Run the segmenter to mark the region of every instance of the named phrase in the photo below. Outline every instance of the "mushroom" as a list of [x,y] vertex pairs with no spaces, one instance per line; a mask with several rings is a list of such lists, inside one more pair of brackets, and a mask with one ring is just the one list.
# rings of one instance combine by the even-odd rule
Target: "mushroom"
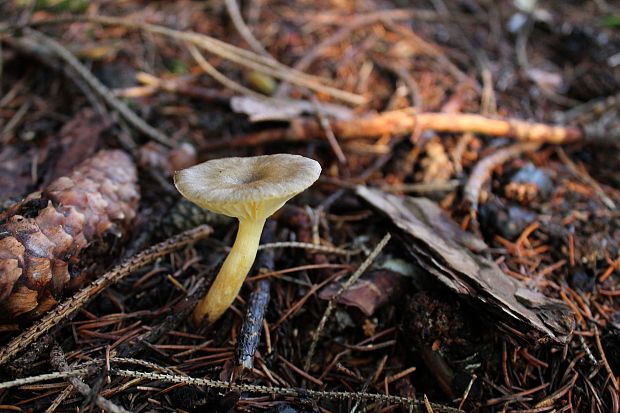
[[206,315],[210,324],[215,322],[231,305],[255,259],[261,235],[266,219],[283,206],[285,202],[312,185],[319,177],[321,170],[319,163],[303,156],[287,154],[276,154],[263,156],[222,158],[205,162],[177,172],[174,176],[175,186],[184,197],[203,208],[239,219],[239,225],[235,241],[209,291],[196,307],[193,314],[195,324],[200,324]]

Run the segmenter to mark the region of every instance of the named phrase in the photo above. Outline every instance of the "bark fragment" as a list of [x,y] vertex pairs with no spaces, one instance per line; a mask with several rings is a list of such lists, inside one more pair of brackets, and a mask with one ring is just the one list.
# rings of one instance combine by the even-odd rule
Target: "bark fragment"
[[442,213],[440,208],[429,199],[408,197],[402,198],[360,185],[357,189],[357,194],[379,210],[386,214],[403,233],[406,247],[415,259],[418,265],[481,312],[491,318],[497,326],[519,339],[536,343],[552,342],[558,344],[564,344],[569,341],[574,327],[574,318],[569,308],[561,301],[547,297],[539,292],[528,289],[523,283],[505,275],[495,262],[476,252],[471,243],[464,240],[472,237],[459,228],[459,226]]

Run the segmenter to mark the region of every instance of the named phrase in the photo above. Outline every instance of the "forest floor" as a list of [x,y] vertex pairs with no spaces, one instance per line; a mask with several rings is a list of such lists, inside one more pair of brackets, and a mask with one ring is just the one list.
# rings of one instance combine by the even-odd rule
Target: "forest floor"
[[[0,2],[0,411],[219,411],[332,412],[366,411],[467,412],[619,412],[620,403],[620,8],[610,0],[518,1],[286,1],[266,0],[193,2],[15,0]],[[255,266],[231,308],[216,323],[194,326],[190,311],[209,287],[236,234],[236,221],[200,209],[182,198],[172,184],[172,172],[212,158],[294,153],[320,161],[323,174],[311,188],[294,198],[269,220]]]

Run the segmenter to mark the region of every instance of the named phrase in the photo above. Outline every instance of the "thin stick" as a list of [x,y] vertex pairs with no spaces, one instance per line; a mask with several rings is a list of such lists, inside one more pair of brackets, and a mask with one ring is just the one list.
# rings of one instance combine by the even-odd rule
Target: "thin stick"
[[190,53],[202,69],[209,75],[224,86],[236,92],[254,97],[258,99],[265,99],[266,97],[238,83],[227,77],[219,71],[207,61],[193,44],[187,44]]
[[602,363],[608,373],[613,386],[616,391],[620,391],[620,386],[616,377],[609,364],[600,339],[600,334],[597,327],[594,325],[595,339],[596,345],[599,352],[601,356]]
[[280,242],[268,243],[259,245],[258,250],[268,249],[287,248],[296,248],[316,251],[339,255],[354,255],[359,254],[362,250],[348,250],[341,248],[330,246],[326,246],[317,244],[300,242],[290,241]]
[[66,378],[80,376],[88,373],[92,369],[86,368],[82,368],[64,372],[60,372],[48,373],[35,376],[31,376],[17,379],[0,383],[0,390],[15,387],[46,381]]
[[[87,399],[89,399],[94,396],[94,400],[96,405],[103,410],[110,413],[130,413],[129,411],[119,406],[97,394],[93,394],[92,388],[78,377],[68,377],[67,380],[73,387]],[[50,361],[53,366],[61,372],[67,372],[72,371],[67,363],[64,353],[57,343],[53,348],[50,354]]]
[[50,49],[76,71],[84,80],[109,106],[118,111],[121,116],[131,125],[138,130],[152,139],[171,148],[172,146],[171,140],[162,133],[148,124],[131,110],[126,104],[115,97],[106,86],[97,79],[72,53],[57,41],[36,30],[28,28],[23,29],[25,34],[40,42]]
[[56,410],[64,400],[72,394],[74,390],[74,386],[70,384],[60,393],[59,393],[50,406],[46,409],[45,413],[52,413],[56,411]]
[[517,157],[527,151],[536,150],[541,144],[534,142],[527,142],[513,145],[508,147],[502,148],[490,155],[484,158],[475,165],[465,186],[464,191],[465,200],[469,203],[472,213],[475,217],[477,213],[479,203],[479,199],[482,186],[489,177],[493,169],[499,165],[504,163],[509,160]]
[[97,16],[75,16],[68,18],[63,18],[37,22],[31,25],[59,24],[79,21],[83,21],[108,25],[115,25],[160,34],[184,42],[189,42],[212,53],[244,67],[249,68],[315,91],[327,94],[333,97],[355,105],[366,103],[366,98],[362,96],[325,85],[316,77],[293,69],[276,61],[272,58],[265,57],[248,50],[237,47],[212,37],[194,32],[186,32],[174,30],[163,26],[130,21],[120,18]]
[[[230,391],[244,392],[264,394],[273,394],[281,396],[298,397],[311,397],[319,399],[344,400],[350,400],[361,399],[366,400],[401,404],[405,406],[414,405],[421,405],[421,403],[411,398],[374,393],[358,392],[349,392],[343,391],[335,392],[305,389],[299,389],[246,384],[239,384],[223,381],[177,375],[146,372],[118,369],[112,369],[111,373],[123,377],[138,377],[157,381],[161,381],[198,386],[206,386],[214,388],[226,389]],[[438,412],[449,413],[463,413],[463,411],[458,409],[432,403],[428,403]]]
[[328,142],[332,149],[338,160],[340,164],[347,165],[347,159],[342,149],[339,144],[335,135],[331,127],[329,120],[324,112],[321,107],[318,101],[313,96],[312,102],[316,109],[317,116],[320,124],[323,130]]
[[236,0],[225,0],[225,4],[229,15],[233,24],[241,36],[255,52],[266,57],[271,57],[263,46],[255,37],[244,21],[240,11],[239,6]]
[[138,269],[183,246],[209,235],[213,231],[210,227],[203,225],[175,236],[143,251],[127,261],[117,266],[65,301],[49,312],[42,319],[13,339],[0,350],[0,365],[5,363],[52,328],[80,309],[85,304],[109,286],[118,282]]
[[358,279],[374,261],[383,249],[390,239],[391,236],[388,232],[363,262],[360,266],[340,288],[336,294],[331,298],[319,323],[316,329],[312,334],[312,341],[304,363],[304,370],[308,372],[319,339],[322,331],[327,321],[335,307],[336,300]]

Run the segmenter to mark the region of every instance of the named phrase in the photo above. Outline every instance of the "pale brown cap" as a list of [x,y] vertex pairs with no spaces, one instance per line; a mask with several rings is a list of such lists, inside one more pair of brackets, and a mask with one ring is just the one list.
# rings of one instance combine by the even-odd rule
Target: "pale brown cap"
[[175,186],[184,197],[206,209],[229,216],[241,219],[265,219],[274,213],[287,201],[313,184],[319,177],[321,170],[319,163],[303,156],[287,154],[277,154],[252,157],[238,157],[224,158],[208,161],[177,172],[174,176]]

